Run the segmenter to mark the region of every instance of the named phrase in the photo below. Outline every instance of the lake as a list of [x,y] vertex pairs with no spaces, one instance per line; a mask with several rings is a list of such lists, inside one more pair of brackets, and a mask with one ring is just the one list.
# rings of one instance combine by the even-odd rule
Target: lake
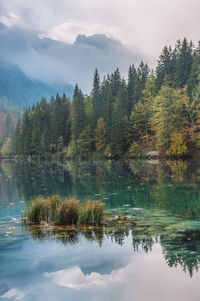
[[[0,300],[53,300],[87,300],[98,301],[102,300],[177,301],[199,300],[200,292],[200,274],[197,270],[200,266],[200,164],[196,162],[182,161],[133,160],[129,161],[69,162],[65,164],[35,163],[26,164],[2,160],[0,164]],[[119,229],[87,229],[80,231],[73,229],[69,231],[58,231],[42,229],[29,229],[21,225],[20,218],[31,199],[39,195],[50,195],[58,194],[64,197],[74,196],[82,201],[86,198],[104,201],[106,209],[116,216],[125,215],[134,220],[133,226],[128,228],[123,223]]]

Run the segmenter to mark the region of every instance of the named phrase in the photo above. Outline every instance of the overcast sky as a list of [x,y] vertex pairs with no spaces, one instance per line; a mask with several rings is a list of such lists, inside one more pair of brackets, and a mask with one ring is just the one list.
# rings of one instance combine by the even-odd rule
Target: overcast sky
[[[98,67],[101,77],[119,67],[123,76],[127,77],[128,66],[133,63],[137,66],[141,59],[148,63],[150,67],[155,67],[162,48],[166,45],[174,45],[178,39],[182,39],[186,36],[189,40],[192,39],[195,44],[200,40],[200,0],[33,0],[0,0],[0,22],[7,26],[6,30],[0,32],[0,58],[16,64],[28,75],[46,81],[68,82],[74,86],[77,81],[85,92],[90,92],[94,70]],[[43,47],[42,41],[38,38],[46,37],[67,43],[59,45],[50,44]],[[95,37],[87,38],[95,34],[103,34],[112,39],[100,38],[97,42]],[[79,33],[87,36],[82,39],[80,43],[74,43]],[[123,42],[114,42],[113,39]]]
[[23,26],[38,30],[44,35],[50,36],[52,38],[68,42],[72,42],[79,33],[89,35],[96,33],[103,33],[120,40],[134,50],[134,48],[139,49],[142,53],[147,53],[153,56],[158,56],[161,49],[165,44],[173,44],[179,38],[186,36],[196,42],[200,39],[200,20],[199,16],[200,8],[200,0],[98,0],[36,0],[32,1],[24,0],[0,0],[0,21],[10,26],[14,24],[19,24]]

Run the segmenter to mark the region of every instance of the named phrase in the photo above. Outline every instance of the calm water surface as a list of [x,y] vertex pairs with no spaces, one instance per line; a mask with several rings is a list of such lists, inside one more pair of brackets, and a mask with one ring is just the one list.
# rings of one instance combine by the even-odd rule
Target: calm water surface
[[[102,162],[91,163],[85,162],[74,163],[70,162],[65,165],[47,164],[22,164],[5,161],[0,161],[0,300],[59,300],[102,300],[177,301],[200,300],[200,274],[198,270],[200,262],[200,164],[183,161],[171,161],[159,162],[155,160],[150,161]],[[126,215],[135,222],[131,228],[122,224],[118,230],[87,230],[80,232],[73,230],[67,232],[27,229],[20,224],[20,217],[29,201],[37,195],[59,194],[63,196],[74,196],[82,201],[87,197],[104,201],[106,208],[116,215]]]

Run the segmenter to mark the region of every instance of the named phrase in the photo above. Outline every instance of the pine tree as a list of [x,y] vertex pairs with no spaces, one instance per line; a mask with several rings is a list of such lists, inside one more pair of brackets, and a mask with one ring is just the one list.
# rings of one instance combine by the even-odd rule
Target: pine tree
[[31,125],[30,110],[26,110],[23,116],[22,124],[22,128],[21,132],[23,144],[23,154],[24,154],[28,155],[32,153],[31,144],[31,137],[32,139],[31,130]]
[[134,66],[135,65],[131,65],[130,67],[129,65],[128,78],[128,84],[127,88],[128,94],[128,117],[130,117],[134,104],[137,102],[136,96],[137,82],[137,75],[136,70]]
[[142,92],[145,87],[146,82],[147,82],[150,71],[148,65],[141,61],[141,62],[138,68],[137,69],[137,76],[136,93],[136,102],[137,102],[141,99],[142,93]]
[[103,110],[102,117],[104,119],[106,126],[108,137],[110,131],[112,119],[113,102],[112,89],[111,84],[110,77],[108,74],[106,78],[104,78],[101,89],[101,94]]
[[4,137],[6,137],[6,138],[11,136],[12,132],[13,134],[14,126],[13,121],[11,117],[11,114],[9,112],[6,114],[5,127],[5,133]]
[[84,98],[82,93],[81,90],[80,91],[77,84],[75,87],[72,105],[72,132],[73,138],[75,141],[78,140],[82,131],[86,125],[87,121],[86,116],[84,104]]
[[91,125],[86,125],[82,132],[81,132],[80,136],[78,140],[78,149],[80,157],[89,157],[94,150],[94,142],[92,130],[90,126]]
[[162,51],[158,61],[158,65],[156,69],[156,84],[157,92],[166,81],[167,79],[168,83],[173,80],[174,76],[175,68],[176,68],[175,64],[175,56],[174,55],[175,51],[173,54],[171,47],[167,48],[169,47],[165,46]]
[[193,52],[191,43],[190,45],[185,37],[180,45],[180,43],[179,42],[177,49],[176,69],[176,83],[178,87],[184,87],[186,84],[189,78],[190,73],[192,65],[192,54]]
[[100,91],[100,80],[97,68],[95,71],[93,83],[92,97],[93,109],[93,125],[95,128],[98,118],[103,115],[102,114],[103,109],[101,96]]
[[199,82],[200,66],[200,44],[199,46],[194,52],[193,56],[193,60],[190,73],[187,84],[187,91],[189,96],[192,97],[192,94],[195,93],[194,91]]
[[118,89],[118,94],[115,102],[118,103],[118,108],[120,111],[121,116],[127,117],[129,113],[129,104],[128,95],[127,86],[125,81],[124,78],[121,81],[121,82]]
[[117,157],[121,156],[125,151],[127,147],[126,142],[127,126],[128,120],[121,109],[122,107],[121,108],[122,103],[121,103],[120,99],[118,99],[114,106],[112,118],[112,122],[110,138],[110,149],[112,156]]

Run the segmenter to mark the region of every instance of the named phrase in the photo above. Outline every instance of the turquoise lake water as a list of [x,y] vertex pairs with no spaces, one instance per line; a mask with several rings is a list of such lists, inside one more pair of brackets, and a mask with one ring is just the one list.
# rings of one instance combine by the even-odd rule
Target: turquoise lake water
[[[86,162],[69,162],[64,165],[52,164],[23,164],[6,161],[0,161],[0,300],[46,300],[50,301],[69,300],[85,300],[98,301],[102,300],[177,301],[200,300],[200,274],[198,270],[200,266],[200,164],[196,162],[180,161],[152,161],[111,161],[90,163]],[[107,210],[111,211],[112,215],[125,215],[135,222],[131,228],[123,225],[118,229],[78,230],[65,231],[31,230],[21,225],[20,218],[28,203],[33,198],[39,195],[59,194],[64,197],[73,196],[81,200],[88,198],[103,201]]]

